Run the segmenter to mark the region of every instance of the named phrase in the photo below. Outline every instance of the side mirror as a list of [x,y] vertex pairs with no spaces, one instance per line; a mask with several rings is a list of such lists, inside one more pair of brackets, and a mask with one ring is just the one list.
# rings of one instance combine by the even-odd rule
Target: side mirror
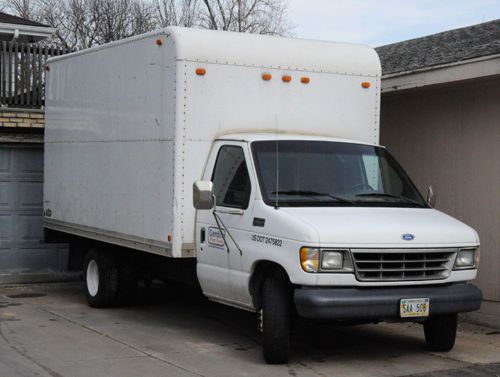
[[427,196],[427,203],[429,206],[434,208],[436,203],[437,196],[434,192],[432,186],[429,186]]
[[208,210],[213,208],[213,183],[209,181],[196,181],[193,185],[193,204],[196,209],[204,210]]

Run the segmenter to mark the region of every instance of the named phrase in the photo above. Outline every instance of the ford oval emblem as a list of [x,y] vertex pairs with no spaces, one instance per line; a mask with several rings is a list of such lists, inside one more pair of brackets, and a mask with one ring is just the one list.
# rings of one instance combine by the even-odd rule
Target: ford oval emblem
[[402,239],[406,241],[410,241],[414,240],[415,236],[413,234],[409,234],[407,233],[402,235]]

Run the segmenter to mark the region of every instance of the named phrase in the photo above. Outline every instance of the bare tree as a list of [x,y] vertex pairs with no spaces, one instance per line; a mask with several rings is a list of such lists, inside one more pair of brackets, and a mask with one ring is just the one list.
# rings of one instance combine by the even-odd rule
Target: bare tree
[[131,16],[130,24],[132,31],[133,35],[142,33],[156,29],[158,26],[156,18],[154,13],[154,9],[152,5],[148,3],[144,3],[138,0],[134,0],[131,7]]
[[140,34],[155,28],[156,24],[153,20],[152,6],[138,0],[100,0],[94,6],[99,19],[97,24],[98,34],[98,43],[100,44],[129,37],[133,35]]
[[33,0],[4,0],[0,6],[1,10],[7,10],[12,12],[20,17],[28,19],[32,19],[34,15],[33,14]]
[[54,40],[56,44],[69,49],[78,49],[91,47],[98,44],[99,34],[98,27],[101,15],[98,11],[98,0],[39,0],[36,5],[35,14],[39,20],[56,28],[57,30]]
[[200,26],[201,13],[199,0],[154,0],[154,4],[159,26],[164,27],[174,25],[178,26],[193,27]]
[[291,33],[293,27],[287,19],[287,6],[284,0],[203,0],[205,11],[202,15],[202,26],[212,29],[227,30],[262,34],[279,35],[287,35]]
[[21,17],[41,22],[57,28],[57,32],[52,42],[69,49],[79,49],[86,48],[138,34],[155,29],[157,25],[155,10],[151,2],[147,2],[143,0],[0,0],[0,4],[4,6],[6,10]]
[[294,27],[288,22],[286,0],[0,0],[0,8],[19,16],[44,23],[56,28],[57,32],[52,42],[67,49],[82,49],[135,35],[161,27],[173,25],[276,35],[288,35]]
[[155,10],[158,21],[158,25],[163,27],[173,25],[192,27],[198,27],[212,29],[275,35],[290,35],[295,27],[289,22],[287,13],[288,9],[286,0],[153,0]]

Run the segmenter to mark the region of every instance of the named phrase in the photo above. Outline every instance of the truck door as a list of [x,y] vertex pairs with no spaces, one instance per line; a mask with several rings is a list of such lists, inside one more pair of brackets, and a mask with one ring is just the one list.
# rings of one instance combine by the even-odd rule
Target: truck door
[[240,295],[234,285],[234,278],[231,273],[231,266],[236,260],[241,260],[243,251],[240,245],[242,241],[242,233],[250,227],[252,211],[250,207],[252,188],[244,149],[240,143],[222,142],[216,142],[203,179],[212,181],[214,185],[214,194],[216,198],[216,216],[210,211],[203,210],[197,212],[196,232],[197,236],[197,275],[205,295],[222,301],[237,302]]

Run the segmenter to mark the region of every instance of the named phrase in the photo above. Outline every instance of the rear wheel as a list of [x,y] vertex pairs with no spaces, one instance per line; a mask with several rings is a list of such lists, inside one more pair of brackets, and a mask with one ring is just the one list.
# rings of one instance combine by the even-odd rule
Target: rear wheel
[[86,255],[84,267],[84,276],[86,295],[87,300],[90,306],[98,308],[113,306],[116,302],[118,286],[118,272],[114,258],[106,252],[96,249],[91,249]]
[[426,343],[428,348],[433,351],[444,352],[450,351],[453,347],[455,343],[457,328],[457,314],[452,314],[442,315],[431,317],[424,322],[424,330]]
[[270,364],[282,364],[287,362],[289,357],[290,341],[291,310],[290,297],[290,288],[288,283],[282,276],[270,276],[264,281],[262,295],[262,316],[261,323],[263,334],[263,353],[265,361]]

